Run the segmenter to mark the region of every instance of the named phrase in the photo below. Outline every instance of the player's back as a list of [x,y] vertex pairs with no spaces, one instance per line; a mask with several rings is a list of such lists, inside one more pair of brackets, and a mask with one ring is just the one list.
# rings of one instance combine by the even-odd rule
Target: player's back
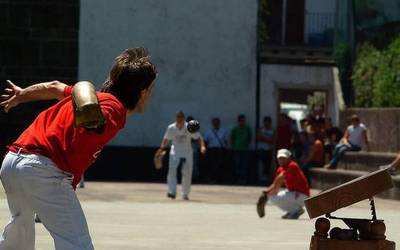
[[104,131],[101,133],[83,128],[74,128],[74,117],[72,101],[70,94],[72,87],[66,87],[66,97],[51,107],[40,113],[34,121],[21,135],[13,145],[26,149],[28,151],[41,154],[49,158],[55,162],[59,168],[75,175],[81,175],[96,158],[104,146],[119,130],[123,128],[126,121],[126,109],[113,95],[106,93],[97,93],[99,101],[106,123]]

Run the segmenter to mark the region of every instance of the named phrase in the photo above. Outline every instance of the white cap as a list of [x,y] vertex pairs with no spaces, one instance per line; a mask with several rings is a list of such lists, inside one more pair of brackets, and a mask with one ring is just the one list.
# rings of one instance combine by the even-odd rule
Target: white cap
[[291,156],[291,152],[289,150],[285,149],[282,149],[278,150],[277,154],[277,158],[282,158],[280,157],[286,158],[290,158]]

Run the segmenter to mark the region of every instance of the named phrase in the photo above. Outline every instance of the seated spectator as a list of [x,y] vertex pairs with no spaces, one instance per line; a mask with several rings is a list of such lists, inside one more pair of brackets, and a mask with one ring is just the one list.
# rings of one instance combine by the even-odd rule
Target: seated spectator
[[[304,207],[304,201],[310,194],[309,184],[306,178],[296,162],[292,160],[290,151],[286,149],[279,149],[277,155],[279,166],[276,172],[276,176],[272,184],[264,191],[271,203],[277,206],[287,213],[281,217],[284,219],[298,219],[304,212],[303,205]],[[286,187],[285,189],[281,190],[282,185]]]
[[351,125],[347,127],[344,135],[340,143],[336,145],[333,154],[331,161],[324,168],[331,169],[335,169],[339,161],[344,155],[346,151],[360,151],[362,148],[362,144],[365,143],[368,151],[369,143],[368,145],[367,129],[365,125],[361,123],[359,118],[357,115],[353,115],[351,119]]
[[325,130],[324,135],[325,133],[325,139],[324,144],[325,152],[328,156],[328,158],[330,161],[332,157],[332,153],[335,147],[339,142],[343,135],[342,131],[337,126],[333,126],[332,124],[332,120],[328,117],[325,121]]
[[307,134],[309,139],[311,143],[311,145],[310,150],[301,168],[304,172],[307,178],[309,179],[308,171],[310,168],[321,167],[324,165],[324,149],[322,141],[318,138],[316,137],[314,133]]
[[225,161],[225,150],[228,144],[228,140],[227,133],[225,129],[220,127],[221,123],[219,117],[214,117],[211,122],[213,126],[207,130],[205,134],[205,140],[208,150],[206,157],[207,161],[205,165],[204,177],[208,183],[213,183],[221,181],[223,177],[227,173],[223,173],[224,169]]

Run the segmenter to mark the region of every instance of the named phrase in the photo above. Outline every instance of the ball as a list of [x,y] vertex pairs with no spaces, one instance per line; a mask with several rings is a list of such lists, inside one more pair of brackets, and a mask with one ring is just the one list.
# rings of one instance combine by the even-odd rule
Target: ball
[[199,131],[200,127],[200,123],[196,120],[192,120],[188,122],[187,125],[187,129],[190,133],[194,133]]

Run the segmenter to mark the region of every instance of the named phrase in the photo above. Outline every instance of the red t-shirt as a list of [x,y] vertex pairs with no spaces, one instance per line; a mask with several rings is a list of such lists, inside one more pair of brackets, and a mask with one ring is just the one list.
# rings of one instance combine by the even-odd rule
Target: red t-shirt
[[285,177],[285,184],[288,190],[292,192],[293,191],[299,192],[304,194],[308,196],[310,196],[310,191],[308,182],[303,172],[295,161],[290,161],[288,165],[286,166],[281,166],[277,169],[276,174],[277,175],[281,175],[279,174],[283,173]]
[[13,145],[22,148],[32,152],[42,152],[43,155],[49,157],[62,170],[70,173],[74,175],[73,188],[79,183],[81,176],[84,172],[96,159],[106,143],[114,137],[118,131],[124,127],[126,120],[126,109],[120,101],[114,96],[108,93],[97,93],[102,112],[106,121],[105,130],[100,134],[93,131],[89,131],[83,128],[75,128],[73,123],[74,119],[72,99],[71,95],[72,91],[72,86],[67,86],[64,91],[65,98],[46,110],[40,113],[34,121],[20,136]]

